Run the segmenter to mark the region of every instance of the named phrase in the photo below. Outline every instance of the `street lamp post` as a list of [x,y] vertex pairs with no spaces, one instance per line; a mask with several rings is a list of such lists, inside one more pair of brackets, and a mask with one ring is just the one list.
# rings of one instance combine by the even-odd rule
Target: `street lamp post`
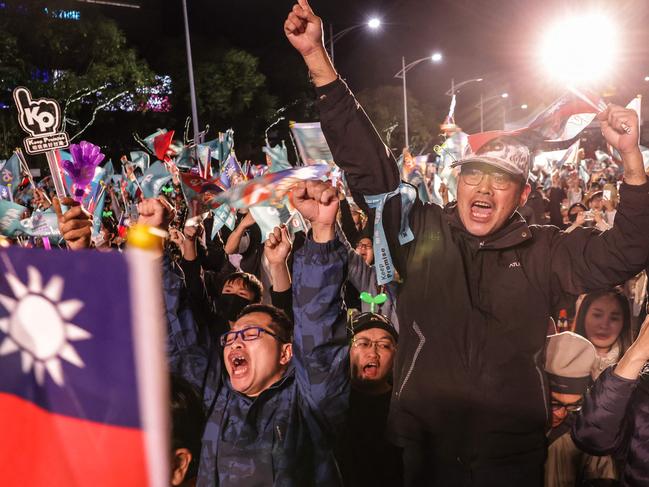
[[197,106],[195,88],[192,58],[191,48],[186,0],[182,0],[186,46],[186,51],[188,67],[188,73],[192,116],[192,120],[194,139],[194,144],[199,144],[199,124],[197,110]]
[[446,93],[447,96],[452,96],[458,93],[462,87],[468,84],[475,82],[482,82],[483,78],[479,77],[481,78],[475,78],[466,80],[461,82],[457,84],[456,85],[453,78],[451,81],[451,87]]
[[401,78],[403,82],[404,118],[405,146],[409,147],[408,117],[407,100],[407,92],[406,73],[415,66],[426,60],[430,60],[434,63],[438,63],[441,62],[443,57],[441,53],[436,52],[431,56],[425,57],[412,62],[406,65],[405,57],[402,57],[402,69],[393,76],[396,78]]
[[[480,103],[475,107],[480,109],[480,132],[484,132],[484,104],[492,100],[499,98],[503,99],[507,99],[510,95],[506,92],[505,92],[498,95],[494,95],[484,99],[482,92],[480,96]],[[504,128],[505,120],[503,115],[503,130]]]
[[329,48],[332,65],[334,62],[334,43],[341,39],[345,35],[354,30],[358,28],[366,26],[372,30],[378,30],[381,26],[381,20],[375,17],[364,23],[356,24],[346,28],[339,32],[334,35],[333,24],[329,24]]

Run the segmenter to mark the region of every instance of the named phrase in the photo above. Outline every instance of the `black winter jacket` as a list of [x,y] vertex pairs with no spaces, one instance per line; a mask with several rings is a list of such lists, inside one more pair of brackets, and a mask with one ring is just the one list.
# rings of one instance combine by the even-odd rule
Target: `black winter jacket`
[[[405,281],[398,296],[398,315],[401,328],[390,417],[394,440],[401,446],[418,445],[426,466],[455,464],[475,473],[499,465],[537,465],[541,473],[545,452],[545,430],[550,415],[543,356],[547,324],[553,306],[563,293],[577,294],[607,288],[626,280],[644,268],[649,254],[649,184],[638,186],[621,185],[621,199],[613,230],[602,233],[593,229],[578,229],[568,235],[551,226],[528,226],[516,212],[500,231],[481,239],[465,231],[453,204],[445,208],[416,201],[408,216],[415,240],[401,247],[397,239],[400,228],[401,201],[398,196],[388,200],[382,218],[395,265]],[[363,195],[376,195],[393,191],[400,185],[398,166],[364,112],[342,80],[317,89],[322,128],[337,164],[343,169],[356,203],[364,205]],[[500,485],[515,485],[504,480]]]

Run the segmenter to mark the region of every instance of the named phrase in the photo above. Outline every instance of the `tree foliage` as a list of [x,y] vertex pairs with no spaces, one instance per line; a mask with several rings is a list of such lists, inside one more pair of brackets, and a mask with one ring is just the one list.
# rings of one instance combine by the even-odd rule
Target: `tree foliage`
[[[100,88],[98,92],[68,105],[66,116],[79,124],[66,126],[72,135],[91,118],[94,107],[106,102],[119,93],[128,92],[134,104],[145,99],[141,89],[154,84],[154,74],[145,61],[139,58],[136,52],[127,45],[126,37],[114,21],[98,16],[85,18],[82,22],[62,20],[47,14],[43,8],[34,7],[32,11],[13,15],[0,24],[0,30],[4,33],[0,38],[0,102],[10,108],[0,111],[0,154],[6,154],[18,145],[21,134],[18,128],[11,95],[12,90],[19,85],[27,86],[36,97],[48,96],[57,99],[64,109],[67,100],[75,94]],[[108,112],[100,112],[99,118],[104,117]]]

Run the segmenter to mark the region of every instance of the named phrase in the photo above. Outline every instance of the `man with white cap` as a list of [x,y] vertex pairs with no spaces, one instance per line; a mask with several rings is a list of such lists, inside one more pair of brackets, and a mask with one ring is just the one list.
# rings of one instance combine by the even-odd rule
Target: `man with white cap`
[[531,189],[527,181],[531,163],[530,150],[520,138],[504,133],[487,133],[469,139],[468,151],[461,159],[456,203],[443,208],[417,200],[415,189],[400,181],[397,163],[343,80],[339,78],[324,48],[322,23],[305,0],[297,0],[283,25],[288,40],[304,59],[316,88],[322,128],[335,161],[343,170],[355,201],[373,216],[375,263],[380,283],[389,281],[397,272],[404,280],[397,303],[400,332],[389,421],[391,440],[404,449],[404,473],[406,486],[543,486],[546,445],[545,428],[549,418],[547,390],[543,363],[547,321],[563,293],[575,294],[612,287],[641,271],[649,259],[649,189],[638,144],[638,118],[634,111],[612,105],[598,115],[604,138],[622,154],[626,179],[620,190],[620,204],[613,228],[602,234],[594,229],[578,229],[566,235],[555,227],[528,226],[515,210],[524,204]]
[[552,335],[547,338],[545,370],[547,374],[550,388],[552,413],[552,428],[548,434],[548,456],[545,467],[545,487],[574,487],[588,481],[605,479],[614,480],[616,476],[613,461],[609,456],[603,457],[590,456],[577,448],[572,439],[570,432],[577,413],[581,408],[584,396],[591,382],[590,372],[597,355],[594,346],[586,339],[572,332],[566,332]]

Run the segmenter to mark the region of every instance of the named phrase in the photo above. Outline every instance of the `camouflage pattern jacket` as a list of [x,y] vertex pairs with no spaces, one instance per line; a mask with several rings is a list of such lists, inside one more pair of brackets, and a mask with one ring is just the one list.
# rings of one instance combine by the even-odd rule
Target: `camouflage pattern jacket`
[[[349,402],[349,362],[341,288],[347,271],[347,251],[338,239],[320,245],[310,240],[295,253],[293,273],[293,302],[295,321],[292,364],[282,379],[254,399],[233,390],[222,362],[222,348],[209,353],[196,344],[177,339],[169,342],[171,371],[179,373],[203,391],[204,404],[208,411],[208,420],[203,436],[198,481],[198,487],[228,486],[277,486],[342,485],[332,449],[335,434],[344,422]],[[174,326],[191,330],[192,325],[180,319],[173,322]],[[178,336],[178,330],[170,329],[170,335]]]

